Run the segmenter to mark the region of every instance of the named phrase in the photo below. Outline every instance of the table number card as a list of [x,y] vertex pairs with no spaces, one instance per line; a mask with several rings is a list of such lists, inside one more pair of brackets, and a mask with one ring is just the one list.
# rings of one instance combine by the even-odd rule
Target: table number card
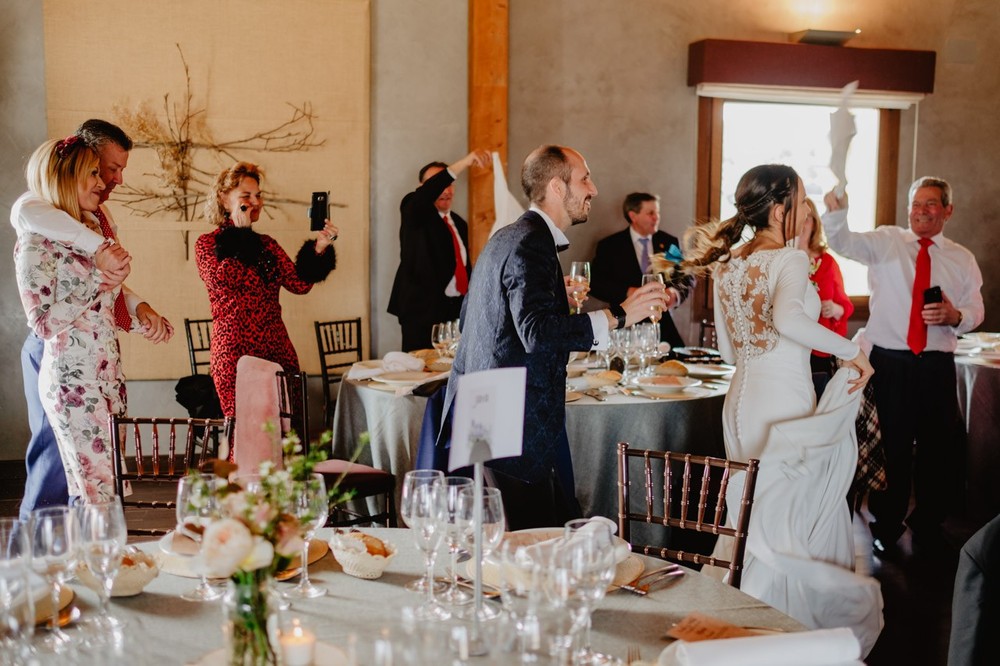
[[494,459],[520,456],[522,451],[523,422],[526,379],[526,368],[520,367],[488,370],[459,376],[453,416],[452,436],[449,459],[449,471]]

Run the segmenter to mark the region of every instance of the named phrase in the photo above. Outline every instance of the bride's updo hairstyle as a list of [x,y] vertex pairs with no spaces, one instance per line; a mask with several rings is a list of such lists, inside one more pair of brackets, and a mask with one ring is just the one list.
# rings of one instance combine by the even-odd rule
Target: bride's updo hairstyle
[[680,265],[680,272],[696,276],[706,274],[714,263],[728,261],[731,257],[731,248],[741,240],[745,228],[749,227],[754,235],[768,228],[771,209],[775,205],[784,205],[784,225],[783,232],[785,240],[794,237],[795,208],[798,192],[798,175],[792,168],[784,165],[771,164],[754,167],[742,176],[737,186],[735,197],[736,215],[724,221],[714,221],[690,228],[684,235],[685,253],[686,258]]

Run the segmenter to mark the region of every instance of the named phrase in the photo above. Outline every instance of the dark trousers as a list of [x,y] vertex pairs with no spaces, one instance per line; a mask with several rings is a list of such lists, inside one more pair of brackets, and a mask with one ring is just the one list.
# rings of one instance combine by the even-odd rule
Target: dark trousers
[[[926,352],[918,356],[908,351],[887,350],[875,346],[869,356],[875,372],[872,382],[886,456],[887,489],[883,491],[872,491],[869,498],[869,507],[875,519],[872,526],[873,536],[893,544],[904,531],[904,518],[915,534],[937,531],[949,510],[952,499],[956,494],[955,469],[963,454],[961,438],[956,437],[958,412],[954,358],[950,353]],[[907,517],[911,483],[915,497],[915,510]]]
[[39,369],[44,349],[44,341],[33,333],[29,333],[21,350],[21,359],[24,389],[31,435],[25,455],[26,471],[27,475],[23,499],[20,508],[19,517],[22,521],[27,520],[32,509],[54,505],[66,505],[68,501],[67,481],[56,439],[41,403],[39,392]]

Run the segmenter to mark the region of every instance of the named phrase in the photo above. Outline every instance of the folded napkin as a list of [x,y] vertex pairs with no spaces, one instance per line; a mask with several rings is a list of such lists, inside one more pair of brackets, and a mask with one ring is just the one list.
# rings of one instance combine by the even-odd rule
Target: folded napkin
[[386,354],[381,363],[368,361],[353,364],[346,376],[349,379],[359,380],[372,378],[390,372],[421,371],[425,368],[423,360],[405,352],[391,351]]
[[691,642],[677,641],[666,648],[661,654],[658,661],[658,666],[728,666],[735,663],[744,666],[864,666],[860,659],[860,645],[851,630],[847,628],[838,628],[803,632],[786,633],[776,635]]

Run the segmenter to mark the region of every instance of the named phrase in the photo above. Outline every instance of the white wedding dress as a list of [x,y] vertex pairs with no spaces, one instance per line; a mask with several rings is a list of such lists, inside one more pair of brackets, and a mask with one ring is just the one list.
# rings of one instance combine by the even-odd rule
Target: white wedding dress
[[[720,351],[726,361],[737,365],[724,408],[724,435],[728,458],[744,462],[752,457],[761,460],[752,510],[741,590],[783,611],[813,629],[851,627],[867,655],[882,629],[882,598],[876,580],[853,573],[854,556],[852,524],[846,497],[858,461],[854,424],[862,392],[847,393],[852,369],[840,369],[830,383],[817,407],[809,362],[812,348],[849,360],[859,353],[858,345],[817,324],[820,307],[819,297],[808,278],[809,259],[805,253],[791,248],[757,252],[725,263],[715,273],[715,319]],[[731,507],[739,504],[743,474],[734,477],[726,499]]]

